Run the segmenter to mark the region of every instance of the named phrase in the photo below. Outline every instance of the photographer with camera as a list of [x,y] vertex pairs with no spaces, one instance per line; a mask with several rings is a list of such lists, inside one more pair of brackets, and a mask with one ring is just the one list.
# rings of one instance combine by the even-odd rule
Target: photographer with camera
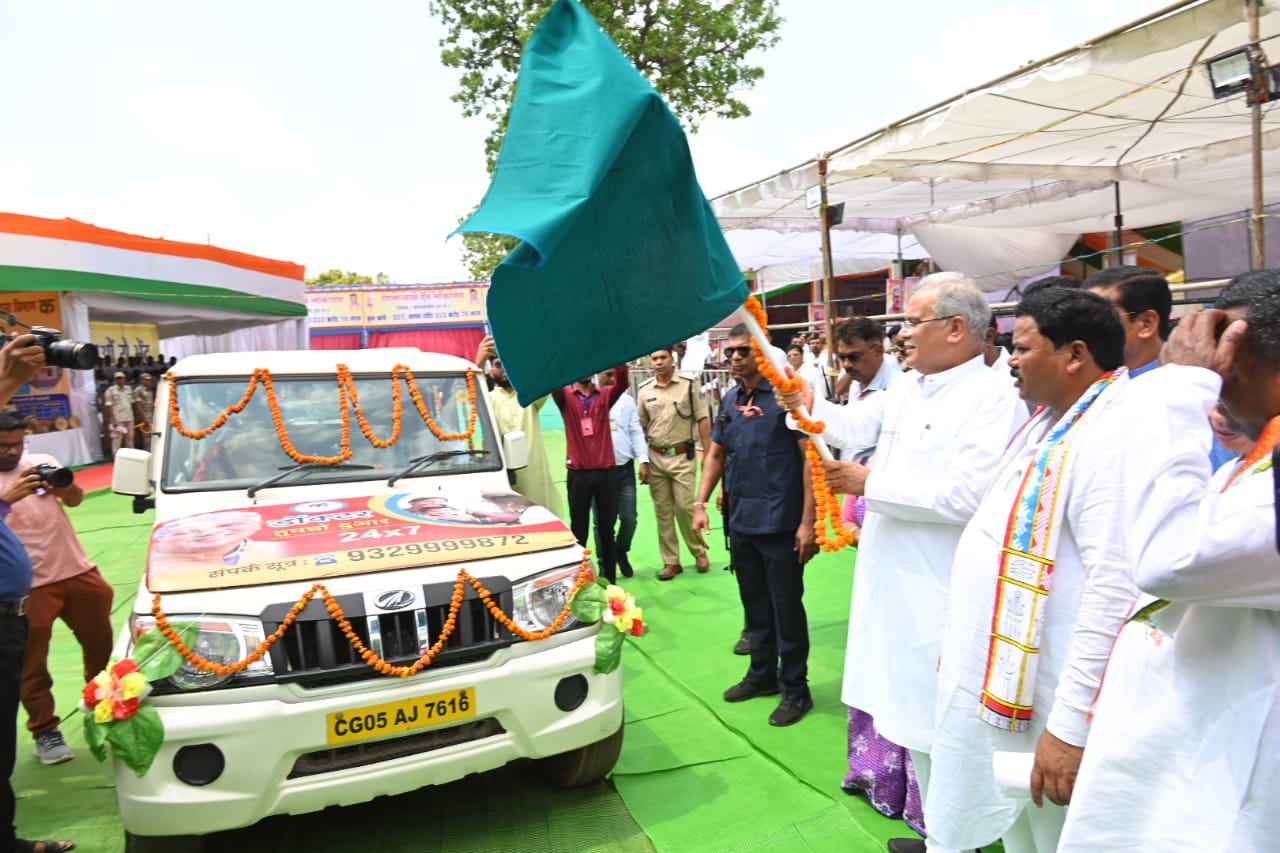
[[27,727],[35,740],[34,754],[45,765],[59,764],[74,758],[60,731],[47,660],[53,624],[59,618],[71,629],[82,649],[86,682],[103,669],[109,660],[113,637],[110,616],[114,591],[92,562],[88,560],[63,506],[78,507],[84,498],[83,490],[75,483],[72,473],[47,454],[26,454],[23,414],[13,409],[0,411],[0,497],[12,507],[6,522],[26,548],[34,566],[34,574],[28,606],[29,631],[23,665],[21,699],[28,716]]
[[[23,853],[50,853],[70,850],[76,845],[70,841],[33,841],[17,838],[14,825],[15,803],[11,780],[16,750],[16,724],[28,627],[27,608],[33,573],[33,563],[22,543],[7,523],[0,523],[0,766],[4,771],[4,781],[0,793],[0,851],[14,850]],[[38,336],[28,334],[9,338],[0,349],[0,406],[6,405],[15,393],[46,364],[46,350]],[[10,504],[0,503],[0,519],[12,514]]]

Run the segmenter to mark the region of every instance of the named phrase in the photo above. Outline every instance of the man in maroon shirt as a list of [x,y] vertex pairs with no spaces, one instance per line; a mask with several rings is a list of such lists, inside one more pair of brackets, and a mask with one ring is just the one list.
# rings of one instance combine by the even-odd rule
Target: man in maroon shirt
[[623,364],[616,368],[616,383],[599,389],[591,376],[550,394],[562,414],[565,425],[567,478],[566,482],[571,528],[579,544],[586,548],[590,527],[590,513],[593,500],[596,506],[600,553],[596,556],[600,574],[611,582],[616,580],[616,561],[614,531],[618,508],[617,480],[613,470],[615,464],[608,413],[613,404],[629,388],[629,367]]

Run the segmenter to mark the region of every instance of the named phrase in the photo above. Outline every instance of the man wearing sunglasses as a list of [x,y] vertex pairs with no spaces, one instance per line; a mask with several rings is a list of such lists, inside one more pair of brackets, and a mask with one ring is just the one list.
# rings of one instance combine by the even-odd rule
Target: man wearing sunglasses
[[884,329],[877,321],[864,317],[855,317],[840,324],[836,329],[836,349],[838,361],[844,370],[837,383],[837,393],[847,390],[849,402],[864,399],[874,392],[886,390],[902,373],[895,359],[885,359],[884,338]]
[[789,726],[799,721],[814,707],[806,676],[809,645],[807,617],[803,602],[803,566],[817,551],[813,520],[813,496],[805,469],[806,435],[796,430],[776,401],[771,384],[758,370],[745,326],[737,325],[730,332],[725,352],[738,385],[726,394],[704,461],[698,502],[694,503],[693,528],[700,539],[710,526],[706,505],[729,463],[733,474],[725,484],[733,570],[739,589],[749,640],[750,665],[742,680],[724,692],[724,700],[732,703],[782,693],[782,700],[768,718],[772,726]]

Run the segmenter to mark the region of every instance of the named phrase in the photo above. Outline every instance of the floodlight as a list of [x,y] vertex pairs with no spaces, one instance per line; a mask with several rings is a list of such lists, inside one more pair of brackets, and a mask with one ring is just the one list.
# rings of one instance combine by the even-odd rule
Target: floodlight
[[1231,50],[1210,59],[1207,63],[1207,69],[1214,98],[1218,99],[1230,97],[1247,90],[1254,75],[1254,71],[1251,59],[1250,48],[1246,46]]

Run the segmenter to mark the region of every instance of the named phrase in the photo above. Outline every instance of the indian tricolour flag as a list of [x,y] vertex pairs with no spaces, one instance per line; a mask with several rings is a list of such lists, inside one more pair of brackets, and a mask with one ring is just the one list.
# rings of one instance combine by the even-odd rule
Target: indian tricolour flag
[[195,304],[231,313],[287,317],[305,316],[304,268],[299,264],[254,256],[213,246],[145,237],[102,228],[71,219],[51,219],[0,212],[0,291],[73,291],[118,294],[160,302]]

